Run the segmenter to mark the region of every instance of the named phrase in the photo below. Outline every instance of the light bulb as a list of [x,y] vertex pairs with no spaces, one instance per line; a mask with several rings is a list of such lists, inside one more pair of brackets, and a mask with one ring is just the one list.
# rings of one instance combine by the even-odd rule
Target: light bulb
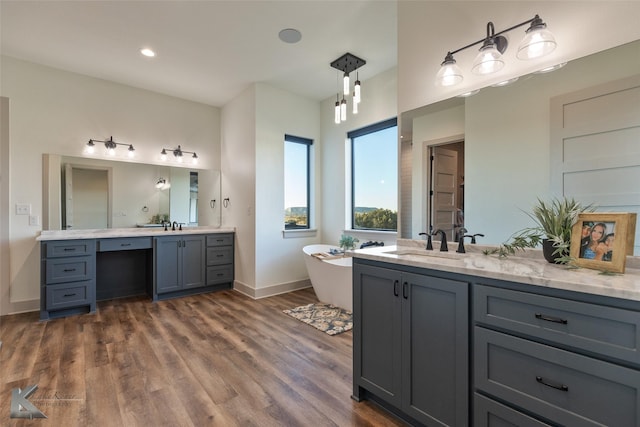
[[356,80],[355,84],[354,85],[354,103],[360,103],[361,101],[361,84],[359,80]]
[[135,154],[135,150],[131,144],[128,149],[128,157],[130,158],[134,158]]
[[198,164],[198,160],[199,160],[197,155],[196,154],[195,152],[192,157],[192,164],[194,164],[194,165]]
[[160,158],[162,161],[166,161],[167,159],[167,154],[165,149],[162,149]]
[[115,156],[115,149],[113,148],[108,148],[107,151],[108,155],[113,156]]
[[350,92],[350,85],[349,74],[345,72],[343,78],[343,93],[344,95],[348,95]]
[[89,140],[88,144],[87,142],[86,153],[89,154],[94,154],[95,150],[95,145],[92,140]]
[[340,104],[340,117],[341,121],[346,121],[347,117],[347,101],[343,98]]
[[354,93],[353,101],[353,105],[352,112],[353,114],[357,114],[358,112],[358,102],[356,100],[355,95]]
[[336,124],[339,124],[341,121],[340,117],[341,115],[340,102],[338,101],[337,100],[335,104],[334,115],[334,120]]

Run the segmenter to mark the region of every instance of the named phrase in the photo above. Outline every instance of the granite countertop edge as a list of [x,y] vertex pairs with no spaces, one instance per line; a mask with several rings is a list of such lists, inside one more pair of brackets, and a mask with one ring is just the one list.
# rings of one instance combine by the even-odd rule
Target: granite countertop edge
[[457,243],[449,243],[449,258],[441,257],[438,252],[439,244],[434,241],[434,251],[430,255],[399,255],[392,252],[425,250],[424,241],[415,241],[399,239],[397,245],[392,246],[374,247],[353,251],[353,257],[395,264],[508,281],[549,288],[579,292],[640,302],[640,257],[627,257],[625,274],[604,274],[600,271],[584,268],[575,269],[562,265],[548,263],[543,257],[541,250],[533,249],[504,258],[493,255],[486,255],[481,252],[492,246],[467,245],[467,254],[455,254]]
[[176,235],[199,234],[234,233],[236,228],[232,227],[196,226],[198,227],[185,227],[181,230],[174,231],[170,229],[166,231],[161,227],[155,228],[124,228],[102,229],[76,230],[48,230],[42,231],[40,235],[36,237],[36,241],[70,240],[77,239],[92,239],[115,238],[138,237],[156,237]]

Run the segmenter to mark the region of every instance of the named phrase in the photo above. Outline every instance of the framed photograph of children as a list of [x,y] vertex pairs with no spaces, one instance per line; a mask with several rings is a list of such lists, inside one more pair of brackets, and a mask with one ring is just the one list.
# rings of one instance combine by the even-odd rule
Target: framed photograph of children
[[578,219],[572,230],[570,254],[577,266],[615,273],[624,273],[626,256],[633,254],[636,220],[636,213],[615,213],[604,212],[600,213],[585,213],[579,214]]

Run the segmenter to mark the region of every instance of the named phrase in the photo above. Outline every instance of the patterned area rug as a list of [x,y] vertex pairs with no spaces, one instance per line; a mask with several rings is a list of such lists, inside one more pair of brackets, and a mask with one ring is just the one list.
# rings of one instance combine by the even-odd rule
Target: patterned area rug
[[283,310],[283,312],[330,335],[335,335],[352,329],[353,325],[353,320],[351,312],[327,303],[316,303],[302,306],[293,309]]

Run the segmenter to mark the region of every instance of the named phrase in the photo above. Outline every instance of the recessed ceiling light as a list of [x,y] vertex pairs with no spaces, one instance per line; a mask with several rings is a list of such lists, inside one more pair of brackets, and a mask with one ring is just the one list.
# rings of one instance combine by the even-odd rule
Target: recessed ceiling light
[[302,36],[301,35],[300,31],[290,28],[286,28],[288,29],[284,29],[279,32],[279,37],[283,42],[292,44],[300,41]]
[[460,94],[458,97],[469,97],[474,95],[478,93],[479,93],[480,90],[478,89],[476,90],[474,90]]
[[492,87],[500,87],[509,85],[517,81],[518,79],[518,77],[514,77],[516,78],[509,79],[492,85]]
[[567,64],[567,62],[563,62],[555,65],[544,68],[535,72],[535,74],[539,74],[551,72],[559,69],[563,67]]
[[148,48],[141,48],[140,51],[141,54],[147,57],[155,57],[156,55],[156,54],[152,49]]

